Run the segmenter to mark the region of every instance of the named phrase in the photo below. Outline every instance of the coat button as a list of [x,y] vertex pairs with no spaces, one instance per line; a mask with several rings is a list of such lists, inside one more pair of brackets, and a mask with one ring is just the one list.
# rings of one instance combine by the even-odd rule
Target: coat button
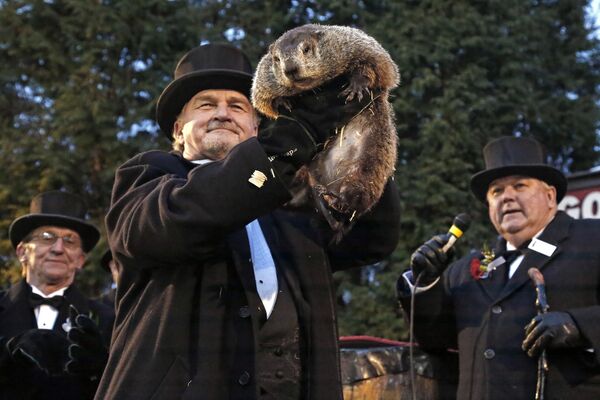
[[250,311],[248,306],[243,306],[239,309],[238,313],[241,318],[246,318],[250,316]]
[[280,370],[278,370],[277,372],[276,370],[275,376],[280,379],[284,377],[284,373]]
[[489,360],[494,358],[495,356],[495,351],[491,349],[486,349],[483,354],[485,358]]
[[498,314],[502,313],[502,307],[498,305],[494,305],[496,306],[493,306],[491,310],[493,314]]
[[248,384],[250,380],[250,376],[249,372],[245,371],[240,375],[240,376],[238,379],[238,383],[243,386],[244,386]]
[[282,356],[283,352],[283,350],[279,347],[278,347],[273,351],[274,355],[278,356]]

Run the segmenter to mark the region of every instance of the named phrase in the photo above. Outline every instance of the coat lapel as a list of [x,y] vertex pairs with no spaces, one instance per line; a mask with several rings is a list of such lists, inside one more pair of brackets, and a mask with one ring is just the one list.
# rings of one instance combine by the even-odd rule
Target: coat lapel
[[11,287],[7,292],[0,303],[0,336],[7,336],[16,334],[26,330],[32,329],[37,327],[34,314],[28,299],[31,289],[23,278],[21,281]]
[[538,239],[557,247],[550,256],[545,255],[531,249],[527,249],[523,260],[512,277],[500,293],[498,300],[502,300],[525,284],[531,282],[528,274],[528,270],[533,267],[537,268],[541,271],[547,264],[551,260],[558,256],[562,250],[560,246],[561,242],[568,237],[568,233],[571,222],[570,218],[562,212],[558,212],[554,219],[545,229]]
[[285,279],[294,299],[298,299],[302,298],[297,282],[299,281],[295,275],[293,265],[290,265],[290,261],[289,258],[283,257],[282,245],[279,236],[275,227],[275,220],[272,215],[267,215],[258,219],[275,263],[279,279]]
[[78,289],[73,284],[66,289],[64,294],[65,300],[60,309],[55,323],[53,329],[53,330],[62,334],[66,334],[63,324],[66,322],[69,317],[69,313],[70,305],[73,305],[79,314],[90,315],[90,310],[88,301]]
[[260,298],[257,293],[253,264],[251,260],[251,255],[248,236],[245,227],[243,227],[228,235],[227,240],[229,245],[236,270],[244,290],[248,304],[253,314],[256,314],[255,310],[262,310],[258,315],[258,322],[263,323],[266,319],[266,314]]
[[[479,279],[478,282],[490,299],[495,299],[501,290],[505,283],[504,275],[506,274],[506,268],[505,264],[497,266],[497,269],[492,272],[487,278]],[[494,250],[494,254],[500,254],[504,251],[506,247],[506,243],[504,239],[500,239],[497,243]],[[484,256],[479,255],[480,258]]]

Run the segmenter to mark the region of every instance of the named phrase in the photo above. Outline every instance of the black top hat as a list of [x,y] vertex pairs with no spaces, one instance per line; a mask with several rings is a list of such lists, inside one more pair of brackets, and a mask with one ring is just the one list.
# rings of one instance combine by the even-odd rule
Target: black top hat
[[80,236],[82,240],[82,248],[87,254],[95,245],[99,238],[100,234],[97,228],[91,224],[85,221],[86,208],[82,199],[76,195],[60,191],[48,191],[40,194],[33,198],[30,204],[30,213],[15,219],[9,227],[9,236],[14,248],[32,231],[38,227],[47,225],[67,228],[76,231]]
[[171,141],[173,125],[177,116],[181,111],[184,105],[199,91],[209,89],[227,89],[241,92],[249,98],[252,81],[253,71],[247,56],[240,50],[232,45],[224,44],[208,44],[192,49],[181,58],[174,72],[174,79],[164,90],[158,99],[156,111],[156,119],[162,131]]
[[490,183],[496,179],[512,175],[519,175],[537,178],[555,187],[557,192],[557,203],[564,197],[567,187],[567,180],[563,173],[557,169],[545,163],[545,151],[541,144],[532,138],[518,137],[507,137],[492,140],[484,147],[483,152],[486,169],[475,174],[471,177],[471,190],[478,199],[485,203],[487,191]]

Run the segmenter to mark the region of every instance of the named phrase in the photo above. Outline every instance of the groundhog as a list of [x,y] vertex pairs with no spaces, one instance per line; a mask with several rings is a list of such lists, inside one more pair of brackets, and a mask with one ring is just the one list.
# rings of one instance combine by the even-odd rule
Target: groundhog
[[251,100],[257,110],[268,117],[276,118],[280,107],[291,107],[291,98],[303,92],[317,88],[339,76],[347,84],[340,88],[340,96],[345,96],[347,101],[365,96],[372,98],[368,106],[364,108],[345,125],[337,128],[336,135],[326,143],[323,150],[306,166],[299,170],[296,175],[291,204],[300,205],[310,200],[314,201],[336,234],[336,240],[351,228],[354,220],[369,210],[379,200],[387,181],[394,171],[396,159],[397,137],[392,110],[388,100],[388,91],[398,85],[400,77],[397,67],[387,52],[375,39],[358,29],[349,27],[309,24],[287,31],[271,45],[268,53],[259,61],[252,87]]

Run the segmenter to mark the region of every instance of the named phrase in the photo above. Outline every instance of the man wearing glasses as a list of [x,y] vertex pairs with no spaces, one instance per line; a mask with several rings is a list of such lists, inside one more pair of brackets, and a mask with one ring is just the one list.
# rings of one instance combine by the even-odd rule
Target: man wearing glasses
[[100,236],[97,228],[85,220],[86,209],[79,197],[65,192],[53,191],[40,194],[32,200],[29,214],[17,218],[9,227],[9,235],[22,269],[23,279],[8,290],[0,293],[0,399],[81,399],[92,398],[107,357],[107,352],[114,316],[112,309],[95,301],[87,299],[73,284],[77,272],[83,268],[87,253],[93,249]]

